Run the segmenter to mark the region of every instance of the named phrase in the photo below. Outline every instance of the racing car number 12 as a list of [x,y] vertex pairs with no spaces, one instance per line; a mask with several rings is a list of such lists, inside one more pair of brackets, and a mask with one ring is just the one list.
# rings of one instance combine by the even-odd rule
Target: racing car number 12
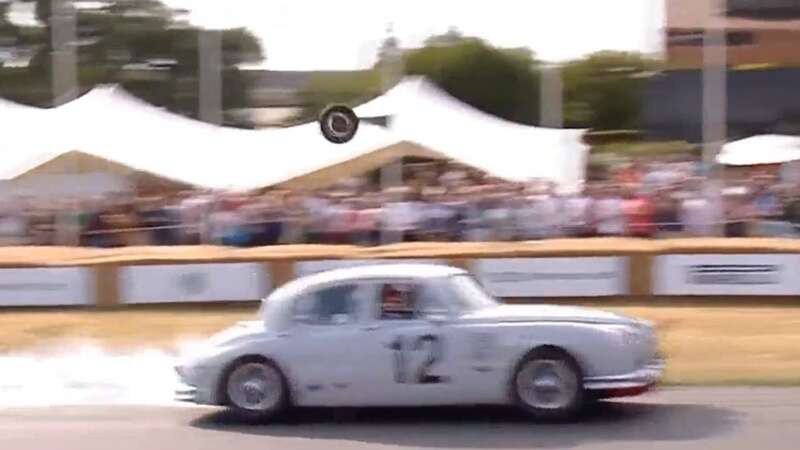
[[[409,339],[402,336],[398,336],[392,341],[388,347],[393,350],[394,364],[394,375],[396,383],[405,384],[428,384],[441,383],[445,381],[443,377],[428,374],[431,367],[442,359],[443,354],[442,343],[439,336],[427,334],[418,337]],[[426,356],[421,365],[414,370],[409,367],[409,362],[408,353],[426,349]],[[409,376],[409,372],[413,370],[412,376]]]

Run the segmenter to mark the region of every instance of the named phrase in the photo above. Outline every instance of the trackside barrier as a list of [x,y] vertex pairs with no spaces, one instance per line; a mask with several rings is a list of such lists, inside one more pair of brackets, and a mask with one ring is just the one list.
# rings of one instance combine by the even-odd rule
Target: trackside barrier
[[24,247],[0,249],[0,306],[94,306],[105,308],[139,304],[254,301],[265,296],[273,289],[296,277],[332,268],[391,262],[424,262],[453,265],[471,271],[493,295],[508,299],[613,298],[755,296],[800,296],[800,241],[785,239],[704,239],[648,240],[629,239],[584,239],[513,243],[411,243],[372,248],[312,245],[267,247],[255,249],[232,249],[208,246],[159,248],[155,247],[132,247],[112,250]]

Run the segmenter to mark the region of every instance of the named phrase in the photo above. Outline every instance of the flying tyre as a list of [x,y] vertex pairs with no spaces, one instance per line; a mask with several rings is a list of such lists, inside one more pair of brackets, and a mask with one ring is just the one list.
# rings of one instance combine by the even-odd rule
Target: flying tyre
[[329,141],[336,144],[342,144],[351,140],[355,135],[358,129],[359,123],[359,119],[355,113],[349,108],[343,105],[336,105],[326,108],[320,116],[319,122],[321,131],[324,137]]

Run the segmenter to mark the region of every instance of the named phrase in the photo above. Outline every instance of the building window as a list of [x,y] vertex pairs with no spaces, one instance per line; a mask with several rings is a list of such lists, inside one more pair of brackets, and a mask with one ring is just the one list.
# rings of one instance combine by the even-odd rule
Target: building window
[[726,37],[728,46],[735,46],[754,45],[754,37],[752,32],[745,32],[747,31],[740,32],[729,32]]
[[669,46],[702,46],[704,34],[703,31],[669,31],[667,41]]
[[[694,30],[692,31],[669,31],[667,39],[668,45],[673,46],[686,46],[699,47],[703,46],[704,40],[704,32],[701,30]],[[734,31],[727,33],[726,38],[727,46],[733,47],[738,46],[753,45],[755,41],[753,33],[748,31]]]

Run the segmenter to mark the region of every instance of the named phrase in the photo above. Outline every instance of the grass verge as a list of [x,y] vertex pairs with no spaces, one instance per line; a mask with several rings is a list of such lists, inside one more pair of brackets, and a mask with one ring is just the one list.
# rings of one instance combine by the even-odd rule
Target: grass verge
[[[588,305],[650,320],[658,326],[662,347],[669,361],[665,381],[669,384],[696,385],[800,385],[800,307],[781,305],[736,304],[707,306],[688,304],[678,306],[592,302]],[[0,312],[0,352],[19,351],[62,345],[66,342],[89,342],[117,350],[129,350],[146,347],[168,348],[181,341],[205,337],[237,321],[255,317],[256,305],[178,305],[170,307],[147,307],[110,311],[78,310],[24,310]]]

